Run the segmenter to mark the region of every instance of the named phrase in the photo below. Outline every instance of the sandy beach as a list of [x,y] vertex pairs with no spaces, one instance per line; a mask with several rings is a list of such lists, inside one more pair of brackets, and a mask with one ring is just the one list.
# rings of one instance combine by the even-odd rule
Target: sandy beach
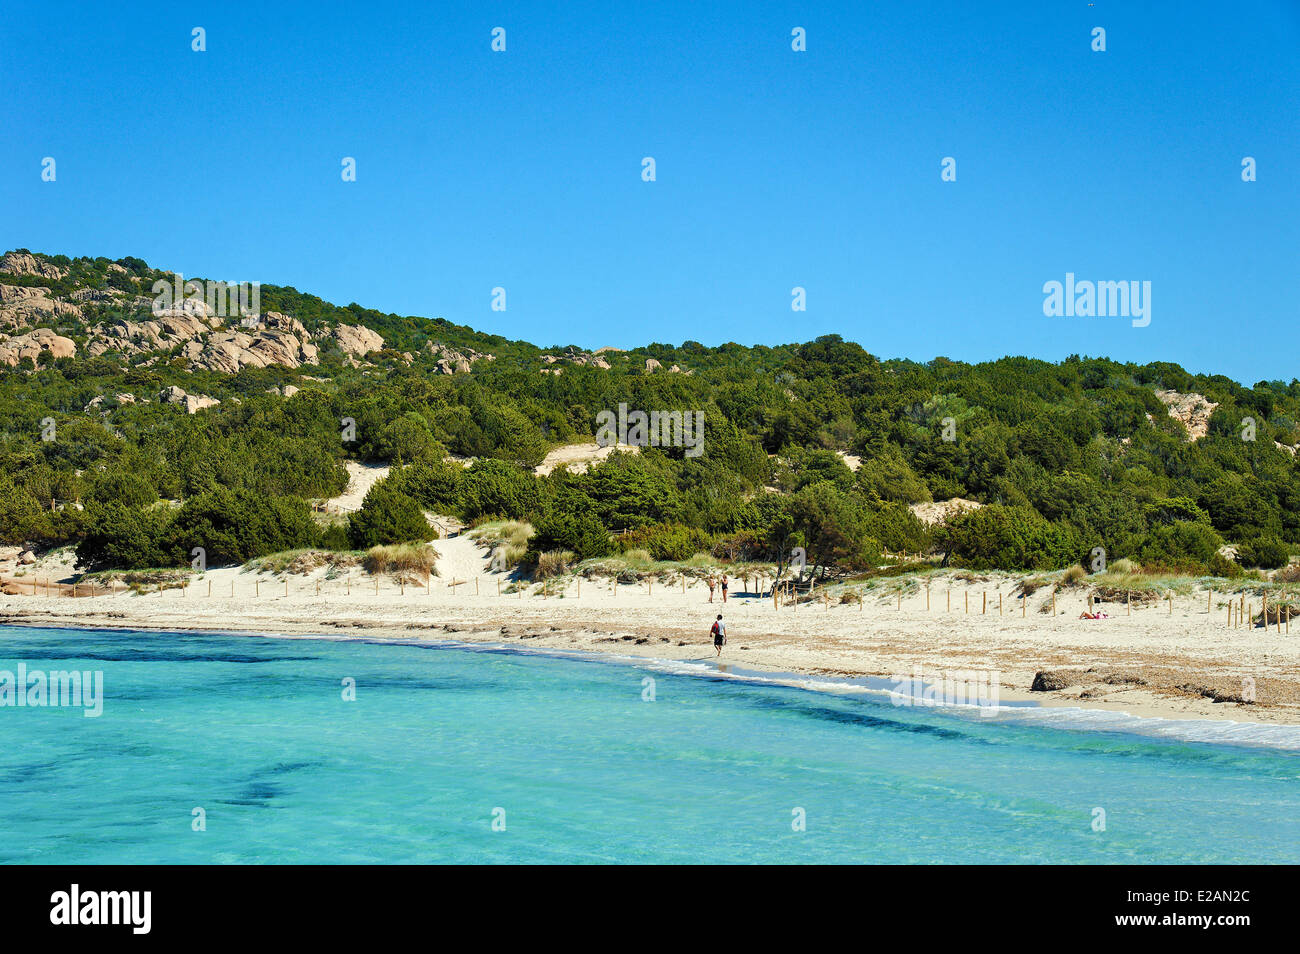
[[[721,660],[751,669],[836,677],[920,675],[927,679],[970,671],[995,673],[1002,699],[1085,707],[1146,716],[1300,724],[1300,672],[1290,635],[1260,628],[1228,628],[1226,596],[1193,595],[1145,607],[1105,604],[1107,619],[1079,619],[1086,606],[1086,587],[1058,591],[1055,616],[1050,614],[1051,588],[1045,586],[1020,605],[1017,576],[941,573],[929,577],[929,596],[923,587],[904,597],[884,588],[859,603],[828,599],[774,608],[772,600],[747,593],[736,579],[726,605],[699,580],[612,585],[608,579],[571,580],[545,597],[535,584],[513,589],[510,576],[489,571],[485,552],[466,537],[439,541],[438,574],[426,585],[404,584],[357,570],[279,575],[234,568],[210,570],[187,587],[140,593],[123,589],[95,596],[45,595],[43,580],[62,578],[48,567],[9,580],[8,591],[37,585],[37,594],[0,596],[0,623],[168,630],[199,629],[295,635],[313,634],[455,640],[683,660],[714,659],[708,628],[721,611],[730,635]],[[1046,670],[1067,684],[1050,691],[1032,691],[1036,675]]]

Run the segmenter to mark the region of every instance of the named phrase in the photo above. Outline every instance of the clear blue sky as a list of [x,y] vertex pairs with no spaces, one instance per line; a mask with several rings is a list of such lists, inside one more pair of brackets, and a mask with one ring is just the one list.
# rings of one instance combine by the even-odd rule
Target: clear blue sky
[[[986,359],[1013,352],[1056,360],[1073,353],[1173,362],[1247,381],[1300,375],[1300,0],[792,3],[278,3],[6,4],[0,31],[4,123],[0,143],[0,246],[74,255],[136,256],[187,275],[290,284],[333,301],[446,319],[541,344],[782,343],[836,331],[883,357]],[[1152,324],[1142,329],[1121,318],[1044,318],[1042,285],[1070,270],[1081,279],[1152,281]],[[790,289],[807,288],[807,313],[791,312]],[[942,157],[957,158],[957,182],[940,182]],[[492,287],[507,288],[508,311],[490,310]],[[1242,157],[1256,157],[1258,182],[1241,181]],[[657,182],[641,181],[641,157],[657,159]],[[342,157],[356,157],[357,182],[340,180]],[[807,53],[790,50],[794,26],[807,29]],[[507,52],[489,50],[494,26],[506,28]],[[207,52],[191,51],[192,27],[206,28]],[[1106,28],[1107,52],[1091,51],[1092,27]],[[40,180],[44,156],[57,159],[57,182]]]

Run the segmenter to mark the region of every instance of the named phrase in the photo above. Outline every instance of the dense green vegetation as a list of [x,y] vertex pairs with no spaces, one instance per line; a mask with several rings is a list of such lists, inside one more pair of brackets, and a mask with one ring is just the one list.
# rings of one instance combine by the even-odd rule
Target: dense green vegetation
[[[983,364],[882,360],[837,336],[775,347],[655,345],[609,357],[611,369],[560,363],[561,375],[541,374],[541,348],[438,321],[335,306],[290,288],[262,287],[262,305],[320,330],[338,322],[367,325],[386,337],[386,347],[358,369],[324,347],[320,366],[247,368],[233,375],[187,370],[176,349],[148,356],[83,356],[89,324],[141,315],[120,303],[48,323],[78,343],[78,356],[0,372],[0,541],[37,547],[75,542],[87,566],[188,565],[195,546],[215,565],[296,547],[358,548],[428,537],[421,509],[472,520],[495,517],[530,521],[537,530],[530,551],[570,550],[581,559],[635,546],[660,559],[683,559],[702,549],[726,558],[786,561],[793,546],[805,546],[809,564],[848,572],[876,564],[882,551],[934,551],[971,568],[1052,569],[1089,561],[1094,548],[1168,571],[1236,573],[1217,550],[1236,544],[1241,565],[1281,566],[1300,542],[1300,464],[1282,445],[1300,444],[1300,382],[1261,382],[1251,387],[1162,363],[1141,366],[1075,356],[1058,364],[1016,357]],[[550,446],[593,439],[597,413],[620,405],[647,410],[699,410],[705,415],[705,453],[693,458],[672,447],[615,455],[583,474],[533,475]],[[47,258],[72,270],[60,281],[0,274],[0,283],[146,294],[158,274],[138,260],[73,259]],[[394,469],[346,529],[317,525],[306,502],[343,491],[346,459],[392,460]],[[1216,404],[1207,435],[1193,442],[1156,396],[1156,389],[1197,392]],[[990,505],[930,531],[913,516],[908,505],[963,496]],[[436,375],[429,341],[496,355],[463,374]],[[155,398],[172,383],[223,402],[193,415]],[[647,357],[694,372],[646,371]],[[288,400],[267,390],[290,382],[303,390]],[[1254,441],[1241,439],[1246,417],[1255,421]],[[46,418],[55,422],[54,440],[41,439]],[[355,440],[345,441],[344,418],[355,421]],[[837,451],[863,459],[854,472]],[[445,455],[477,459],[469,468]]]

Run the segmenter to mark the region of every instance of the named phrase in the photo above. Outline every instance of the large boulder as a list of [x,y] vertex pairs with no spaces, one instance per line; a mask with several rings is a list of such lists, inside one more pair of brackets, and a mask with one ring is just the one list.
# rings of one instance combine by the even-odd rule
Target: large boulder
[[331,336],[345,353],[357,358],[363,357],[370,352],[381,350],[384,344],[384,339],[377,333],[363,326],[339,324],[332,331]]
[[164,403],[184,404],[188,414],[193,414],[202,409],[218,405],[220,401],[205,395],[190,395],[178,386],[172,385],[162,391],[158,396],[159,400]]
[[48,351],[56,358],[74,357],[77,345],[70,339],[59,335],[51,329],[42,328],[33,330],[14,336],[0,335],[0,365],[15,367],[24,358],[31,358],[33,362],[37,362],[43,352]]

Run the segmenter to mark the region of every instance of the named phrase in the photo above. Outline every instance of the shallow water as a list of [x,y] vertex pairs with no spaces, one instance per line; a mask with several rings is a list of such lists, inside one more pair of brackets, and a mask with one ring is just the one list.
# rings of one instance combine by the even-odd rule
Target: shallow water
[[[72,708],[0,708],[0,863],[694,862],[1294,862],[1300,859],[1300,756],[1283,748],[1190,742],[1115,731],[1113,721],[1076,731],[1045,723],[1045,710],[1020,710],[999,718],[892,705],[883,695],[835,694],[706,674],[704,666],[651,666],[496,649],[219,635],[0,627],[0,670],[100,669],[104,674],[104,714],[93,719]],[[343,679],[356,679],[356,701],[343,701]],[[206,813],[206,831],[191,830],[195,807]],[[505,831],[492,829],[495,809],[504,809]],[[645,678],[654,679],[654,701],[643,701]],[[1097,808],[1105,811],[1105,831],[1093,830]],[[793,830],[799,808],[807,830]]]

